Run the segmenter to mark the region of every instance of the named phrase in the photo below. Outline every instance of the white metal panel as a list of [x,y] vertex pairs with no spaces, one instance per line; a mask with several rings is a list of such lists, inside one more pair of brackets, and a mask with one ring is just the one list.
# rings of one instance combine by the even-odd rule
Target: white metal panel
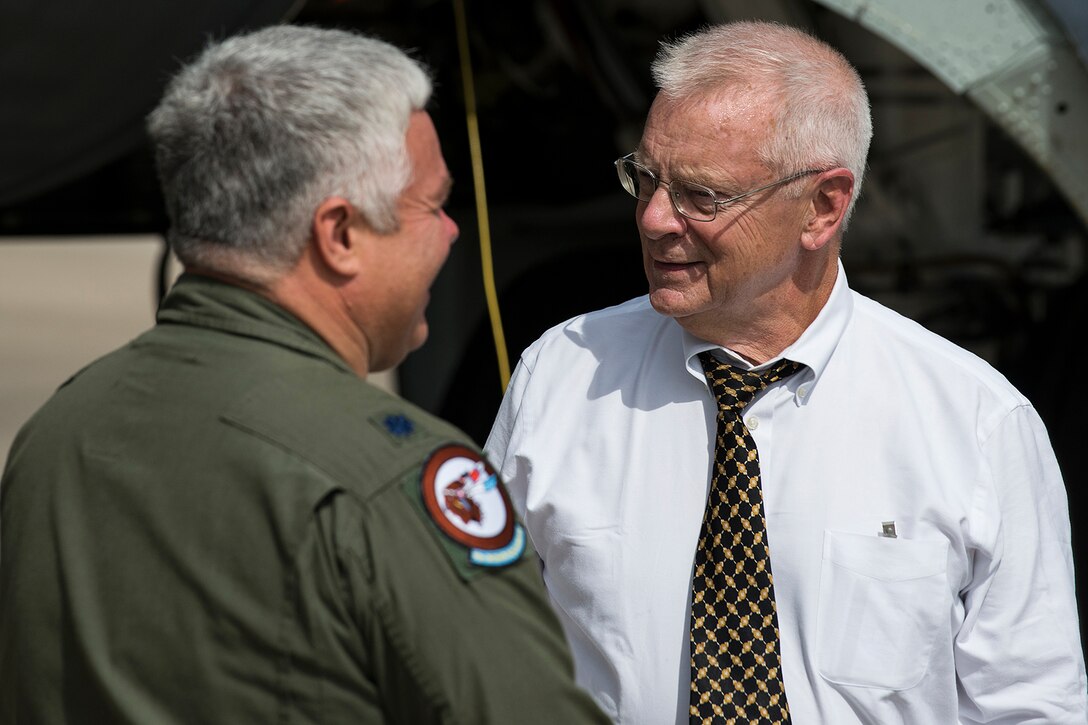
[[987,111],[992,118],[1020,143],[1039,164],[1049,171],[1055,183],[1070,199],[1083,219],[1088,223],[1088,142],[1085,137],[1088,127],[1088,77],[1069,47],[1047,46],[1013,64],[1000,73],[977,83],[967,91],[966,95]]
[[971,99],[1018,142],[1050,176],[1080,216],[1088,224],[1088,142],[1083,138],[1088,125],[1088,69],[1080,62],[1067,37],[1044,6],[1030,0],[814,0],[850,18],[898,47],[936,75],[952,90]]
[[898,45],[937,76],[956,93],[962,93],[979,80],[1014,62],[1020,57],[1048,44],[1048,30],[1017,0],[913,0],[906,2],[891,0],[870,0],[857,18],[863,25]]

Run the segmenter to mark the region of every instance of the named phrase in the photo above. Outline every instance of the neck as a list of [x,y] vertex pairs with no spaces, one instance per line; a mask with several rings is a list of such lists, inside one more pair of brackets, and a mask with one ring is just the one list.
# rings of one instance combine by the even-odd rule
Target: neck
[[823,265],[808,275],[797,273],[788,282],[753,298],[724,305],[711,311],[677,319],[678,323],[696,337],[729,349],[753,365],[758,365],[774,358],[799,338],[820,313],[831,294],[838,272],[837,259],[832,259],[830,264]]
[[348,365],[359,377],[365,379],[369,372],[369,348],[367,340],[353,320],[345,300],[338,287],[318,278],[319,271],[309,264],[308,256],[306,252],[296,267],[263,289],[258,291],[296,316],[317,333]]

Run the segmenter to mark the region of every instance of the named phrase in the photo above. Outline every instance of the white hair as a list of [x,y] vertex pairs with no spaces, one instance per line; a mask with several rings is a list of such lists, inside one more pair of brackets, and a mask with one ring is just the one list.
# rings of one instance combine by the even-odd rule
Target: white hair
[[774,130],[762,148],[756,150],[762,162],[781,176],[811,168],[845,167],[854,174],[854,192],[842,227],[846,227],[862,185],[873,128],[867,92],[857,71],[839,51],[798,28],[773,22],[742,21],[706,27],[672,42],[664,42],[651,68],[655,82],[667,99],[681,99],[709,95],[746,86],[774,101]]

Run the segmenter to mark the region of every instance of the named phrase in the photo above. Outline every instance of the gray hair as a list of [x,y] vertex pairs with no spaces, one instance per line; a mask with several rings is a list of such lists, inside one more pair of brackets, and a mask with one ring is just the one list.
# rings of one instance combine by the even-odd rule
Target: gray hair
[[171,80],[158,107],[149,115],[147,127],[153,143],[158,172],[171,225],[168,239],[181,262],[224,272],[258,283],[270,281],[295,265],[308,239],[314,210],[326,198],[339,195],[354,203],[379,234],[397,230],[397,201],[412,174],[404,142],[410,115],[426,106],[433,88],[428,70],[397,47],[383,41],[344,30],[278,25],[213,43]]
[[772,22],[742,21],[703,28],[674,42],[664,42],[651,68],[655,82],[667,99],[681,99],[708,95],[746,84],[776,101],[775,133],[770,136],[764,147],[756,150],[762,162],[782,176],[809,168],[846,167],[855,176],[854,191],[842,228],[849,219],[861,189],[872,132],[869,98],[858,72],[842,54],[824,42],[795,27]]

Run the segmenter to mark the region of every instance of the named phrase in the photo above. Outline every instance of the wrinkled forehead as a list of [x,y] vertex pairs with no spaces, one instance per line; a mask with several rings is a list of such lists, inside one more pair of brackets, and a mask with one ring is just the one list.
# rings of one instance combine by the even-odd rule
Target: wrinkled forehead
[[657,118],[662,122],[682,123],[703,122],[722,128],[765,125],[773,122],[778,112],[776,100],[778,95],[772,88],[766,85],[740,82],[723,85],[680,97],[671,97],[664,93],[658,93],[654,100],[647,119]]
[[774,103],[761,89],[748,86],[734,85],[711,92],[674,99],[660,93],[655,99],[649,112],[638,151],[639,155],[659,163],[679,163],[683,166],[695,166],[700,161],[723,161],[729,159],[742,164],[757,159],[759,152],[777,125]]

